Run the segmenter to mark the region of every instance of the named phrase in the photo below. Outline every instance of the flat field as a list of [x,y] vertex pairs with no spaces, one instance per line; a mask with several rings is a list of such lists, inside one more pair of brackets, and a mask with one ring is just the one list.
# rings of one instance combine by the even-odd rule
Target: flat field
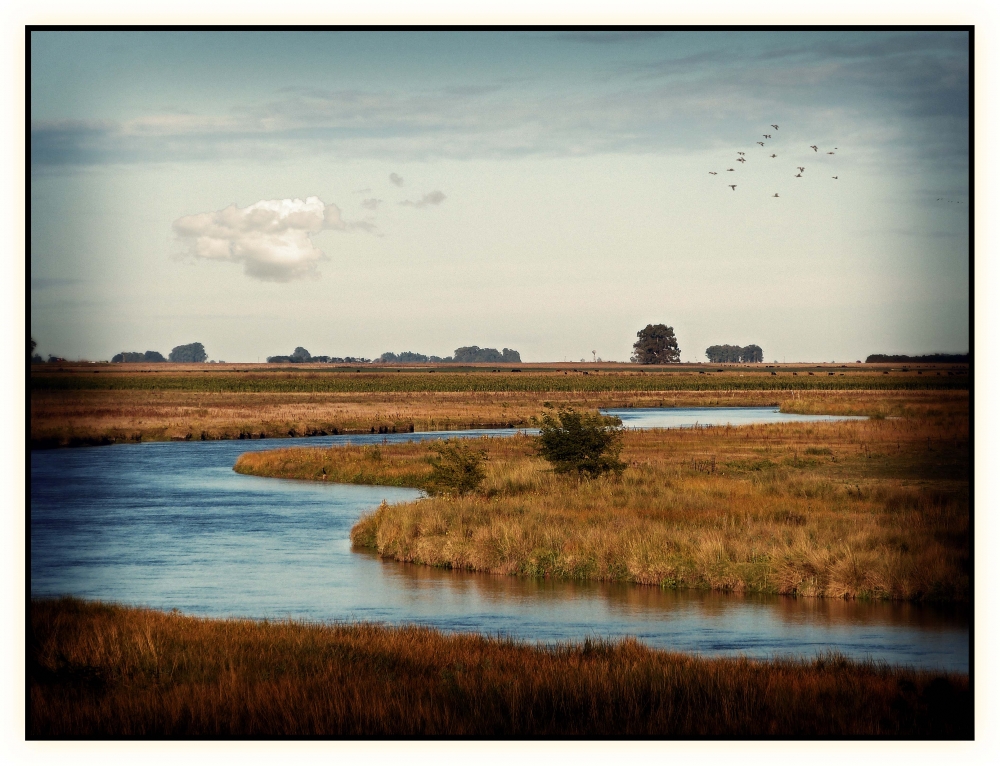
[[287,367],[267,365],[89,365],[34,365],[30,377],[31,446],[56,447],[144,440],[263,438],[338,433],[450,430],[480,427],[524,427],[540,414],[545,403],[583,408],[669,406],[780,406],[784,411],[893,416],[921,409],[939,391],[968,391],[967,365],[907,367],[886,365],[824,365],[674,366],[670,368],[638,368],[634,365],[524,365],[519,367],[421,368],[412,366],[347,368],[318,365]]
[[973,735],[972,695],[968,675],[931,673],[829,656],[809,662],[705,659],[653,650],[635,641],[591,641],[548,648],[469,634],[447,635],[425,628],[359,624],[324,626],[296,623],[198,619],[169,613],[63,600],[31,602],[28,668],[28,738],[345,736],[602,737],[748,738],[857,737],[968,739]]
[[[535,453],[534,438],[523,436],[477,440],[470,444],[487,451],[487,477],[480,491],[460,497],[435,497],[381,508],[361,519],[351,533],[354,544],[396,560],[511,575],[628,581],[657,586],[840,597],[960,601],[968,599],[970,586],[969,431],[968,393],[954,391],[929,392],[841,392],[832,400],[840,408],[874,412],[871,420],[627,432],[621,457],[628,465],[621,478],[579,479],[556,474]],[[234,469],[247,474],[325,481],[424,487],[430,472],[431,444],[286,449],[242,454]]]

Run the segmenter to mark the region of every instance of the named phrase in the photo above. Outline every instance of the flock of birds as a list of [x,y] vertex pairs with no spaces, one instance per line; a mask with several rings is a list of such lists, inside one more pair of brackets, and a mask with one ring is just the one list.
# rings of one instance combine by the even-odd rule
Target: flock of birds
[[[747,162],[746,153],[742,151],[736,151],[737,157],[736,162],[745,165]],[[793,177],[798,178],[802,178],[806,168],[805,166],[796,166],[798,171]],[[764,140],[754,142],[763,149],[767,146]],[[817,154],[821,151],[817,145],[808,146]],[[762,134],[763,138],[769,140],[773,138],[773,133]],[[834,147],[834,151],[826,151],[825,154],[830,155],[834,155],[838,147]],[[770,127],[777,131],[779,130],[779,125],[771,123]],[[775,159],[779,156],[774,153],[769,153],[768,158]],[[727,184],[735,192],[738,184]],[[737,172],[735,168],[727,168],[725,172]],[[719,173],[715,171],[709,171],[709,175],[718,175]],[[839,180],[839,176],[835,175],[830,177],[834,180]],[[775,192],[772,197],[779,198],[779,193]]]

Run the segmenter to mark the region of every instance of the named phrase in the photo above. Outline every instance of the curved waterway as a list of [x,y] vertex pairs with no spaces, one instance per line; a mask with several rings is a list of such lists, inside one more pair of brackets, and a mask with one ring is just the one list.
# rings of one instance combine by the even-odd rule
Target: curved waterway
[[[853,657],[965,672],[969,671],[969,617],[967,608],[662,590],[654,587],[528,579],[461,572],[397,563],[350,549],[349,531],[360,515],[385,499],[390,503],[416,499],[421,493],[411,489],[324,484],[244,476],[231,471],[238,454],[277,447],[396,442],[455,436],[509,436],[514,430],[480,430],[466,432],[335,436],[276,440],[150,443],[31,452],[31,596],[69,595],[216,617],[292,618],[316,621],[361,620],[424,624],[448,631],[475,631],[546,642],[632,635],[658,648],[709,655],[808,656],[832,649]],[[822,416],[791,416],[769,408],[614,411],[629,427],[714,425],[830,419]]]

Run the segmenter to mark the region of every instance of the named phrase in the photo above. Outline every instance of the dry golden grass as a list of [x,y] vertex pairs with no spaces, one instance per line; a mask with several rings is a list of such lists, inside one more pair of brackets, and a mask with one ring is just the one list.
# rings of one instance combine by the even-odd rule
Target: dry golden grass
[[587,409],[610,407],[777,406],[789,412],[898,416],[919,413],[944,401],[968,401],[967,391],[736,391],[590,392],[452,392],[430,391],[377,393],[233,392],[182,390],[32,390],[30,404],[31,442],[34,447],[108,443],[135,440],[222,439],[300,436],[323,433],[355,433],[375,431],[445,431],[469,428],[526,426],[542,412],[544,403]]
[[[967,403],[945,396],[920,416],[833,423],[793,424],[627,433],[622,458],[630,464],[621,479],[580,480],[557,476],[535,454],[531,437],[479,440],[489,456],[486,481],[480,493],[460,498],[435,497],[381,508],[361,519],[352,532],[353,543],[401,561],[524,576],[619,580],[661,586],[840,597],[963,600],[969,596],[969,452]],[[243,454],[235,470],[259,475],[376,484],[420,486],[429,471],[427,443],[368,448],[291,449]]]
[[634,641],[587,643],[548,648],[466,634],[448,635],[418,627],[393,628],[368,624],[332,626],[191,618],[175,614],[65,600],[32,602],[30,610],[28,733],[29,738],[85,737],[460,736],[485,737],[835,737],[972,738],[972,698],[968,676],[925,672],[829,657],[810,662],[704,659],[652,650]]

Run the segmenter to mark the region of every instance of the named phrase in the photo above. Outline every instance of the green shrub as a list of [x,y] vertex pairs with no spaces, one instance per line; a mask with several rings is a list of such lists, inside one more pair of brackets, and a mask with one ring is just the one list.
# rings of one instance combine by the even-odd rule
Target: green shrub
[[557,415],[543,414],[538,442],[538,454],[552,464],[555,472],[564,473],[575,471],[580,475],[595,477],[610,471],[620,474],[627,465],[618,459],[620,453],[623,431],[621,419],[613,416],[605,416],[598,413],[579,413],[571,408],[560,408]]
[[466,445],[445,440],[431,447],[438,457],[431,458],[432,472],[427,482],[427,489],[432,494],[463,494],[476,490],[485,478],[484,463],[486,459],[486,451],[473,449]]

